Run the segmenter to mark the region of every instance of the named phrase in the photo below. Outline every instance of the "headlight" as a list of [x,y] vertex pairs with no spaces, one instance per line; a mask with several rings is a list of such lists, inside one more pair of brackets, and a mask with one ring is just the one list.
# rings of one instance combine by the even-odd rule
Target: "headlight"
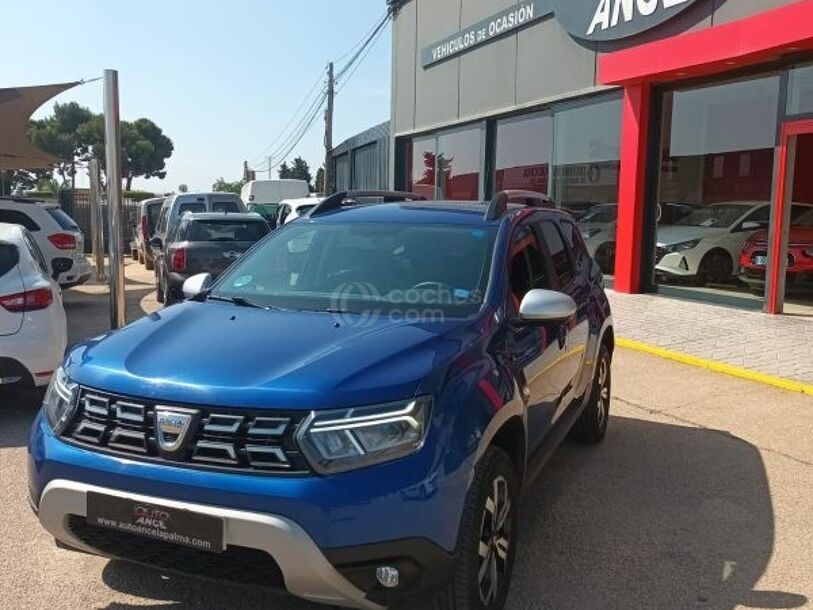
[[54,372],[43,401],[43,408],[47,419],[55,434],[59,435],[63,432],[74,415],[77,405],[78,385],[69,380],[61,366]]
[[601,233],[601,228],[591,228],[586,230],[582,231],[582,236],[585,240],[589,240],[600,233]]
[[681,252],[693,249],[703,240],[700,239],[683,242],[666,246],[664,246],[664,250],[669,253]]
[[302,451],[315,470],[324,474],[344,471],[401,458],[418,450],[424,441],[428,427],[431,399],[426,396],[402,402],[334,411],[314,412],[306,419],[297,436]]

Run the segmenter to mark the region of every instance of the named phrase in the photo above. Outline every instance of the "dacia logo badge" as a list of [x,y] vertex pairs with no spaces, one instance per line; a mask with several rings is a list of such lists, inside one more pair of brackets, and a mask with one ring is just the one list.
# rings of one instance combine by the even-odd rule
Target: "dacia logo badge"
[[189,431],[198,420],[199,412],[195,410],[156,406],[155,411],[155,418],[156,436],[159,448],[162,453],[175,453],[181,450],[185,445],[185,441]]

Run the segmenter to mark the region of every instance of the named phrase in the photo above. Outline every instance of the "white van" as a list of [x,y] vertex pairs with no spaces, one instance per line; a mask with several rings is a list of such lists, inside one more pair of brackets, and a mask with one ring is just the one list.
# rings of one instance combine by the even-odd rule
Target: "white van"
[[272,224],[273,224],[278,214],[280,202],[284,200],[307,198],[309,194],[309,188],[306,181],[294,179],[280,179],[276,180],[255,180],[247,182],[241,189],[241,198],[248,207],[249,211],[259,214]]

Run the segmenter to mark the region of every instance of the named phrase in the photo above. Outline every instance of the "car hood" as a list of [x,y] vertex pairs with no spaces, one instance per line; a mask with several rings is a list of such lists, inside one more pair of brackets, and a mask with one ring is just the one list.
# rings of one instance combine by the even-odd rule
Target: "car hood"
[[68,375],[81,385],[124,395],[178,403],[258,408],[307,409],[333,408],[408,398],[425,389],[420,384],[434,370],[454,357],[475,336],[468,321],[418,322],[390,321],[386,315],[370,321],[354,315],[341,319],[327,313],[274,311],[243,308],[228,304],[185,302],[150,315],[129,326],[76,347],[65,362]]
[[657,246],[669,246],[688,241],[718,236],[726,232],[727,229],[691,226],[670,225],[659,227],[657,231]]
[[[789,242],[792,244],[805,244],[803,245],[813,244],[813,227],[803,226],[791,226],[789,233]],[[751,236],[749,243],[767,243],[769,240],[769,234],[767,230],[760,230]]]

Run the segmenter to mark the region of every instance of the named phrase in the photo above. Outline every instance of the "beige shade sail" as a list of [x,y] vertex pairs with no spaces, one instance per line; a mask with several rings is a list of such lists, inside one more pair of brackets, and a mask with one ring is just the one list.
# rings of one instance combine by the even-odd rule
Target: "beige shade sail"
[[30,116],[45,102],[66,90],[78,85],[81,81],[76,82],[28,87],[0,88],[0,170],[38,169],[46,168],[58,163],[60,159],[42,151],[29,142],[27,132]]

